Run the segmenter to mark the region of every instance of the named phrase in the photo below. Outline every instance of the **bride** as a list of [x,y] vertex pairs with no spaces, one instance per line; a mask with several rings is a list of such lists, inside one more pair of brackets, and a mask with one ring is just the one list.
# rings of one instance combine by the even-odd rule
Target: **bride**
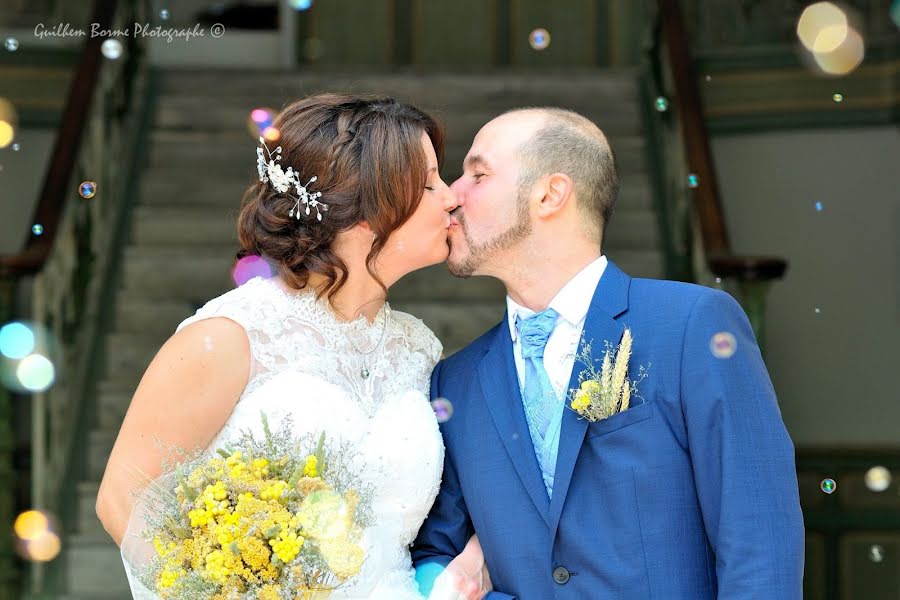
[[[329,597],[333,600],[367,599],[420,600],[408,549],[439,491],[444,447],[428,398],[430,373],[441,356],[442,345],[420,319],[391,309],[385,300],[388,288],[408,272],[444,261],[448,256],[447,233],[456,199],[437,171],[443,148],[443,130],[427,113],[389,98],[372,99],[320,94],[288,105],[274,124],[281,136],[276,149],[261,139],[257,153],[260,180],[248,189],[238,221],[240,257],[259,254],[271,262],[276,276],[254,279],[206,304],[183,323],[153,359],[136,390],[110,456],[98,493],[96,511],[106,530],[124,550],[138,539],[134,514],[135,471],[159,477],[166,448],[213,449],[258,424],[260,409],[274,422],[293,414],[298,435],[322,430],[351,442],[360,473],[374,489],[372,526],[365,532],[366,560],[361,573]],[[459,598],[481,598],[490,588],[478,539],[473,536],[465,551],[447,567],[448,579]]]

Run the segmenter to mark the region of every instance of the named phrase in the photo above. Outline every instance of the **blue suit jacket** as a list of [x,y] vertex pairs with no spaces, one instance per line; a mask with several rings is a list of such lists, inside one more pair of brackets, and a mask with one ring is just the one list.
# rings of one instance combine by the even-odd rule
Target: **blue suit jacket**
[[[441,426],[447,453],[441,490],[412,550],[416,567],[434,563],[444,565],[461,552],[470,536],[477,531],[495,589],[488,597],[525,600],[576,599],[799,599],[802,595],[804,537],[792,443],[786,431],[767,372],[745,313],[728,293],[680,282],[631,278],[610,261],[596,289],[584,326],[584,340],[593,341],[594,359],[600,363],[605,340],[618,345],[626,326],[634,337],[629,377],[635,379],[639,364],[650,368],[628,410],[592,424],[567,407],[562,428],[552,501],[546,495],[524,415],[506,319],[463,350],[439,363],[432,376],[432,395],[452,401],[453,417]],[[718,358],[711,349],[712,338],[721,331],[733,334],[737,349],[730,358]],[[576,388],[581,365],[576,361],[569,387]]]

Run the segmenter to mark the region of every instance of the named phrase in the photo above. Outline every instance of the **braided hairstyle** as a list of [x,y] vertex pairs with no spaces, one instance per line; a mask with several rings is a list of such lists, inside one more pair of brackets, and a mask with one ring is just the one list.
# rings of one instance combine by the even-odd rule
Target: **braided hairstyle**
[[333,243],[338,233],[349,230],[362,221],[366,221],[376,237],[366,261],[368,271],[387,293],[387,288],[374,272],[371,264],[387,242],[389,235],[407,221],[417,209],[427,178],[427,160],[421,145],[422,132],[430,137],[440,164],[443,154],[444,130],[431,116],[412,106],[388,97],[355,97],[333,94],[319,94],[289,104],[272,124],[280,131],[281,163],[283,168],[293,167],[303,182],[317,176],[309,191],[322,193],[321,201],[329,206],[321,222],[301,209],[300,220],[288,215],[296,200],[290,193],[280,193],[269,183],[257,181],[245,191],[237,224],[239,245],[237,259],[257,254],[269,261],[287,284],[297,289],[305,288],[312,272],[326,277],[326,285],[317,292],[319,297],[327,293],[330,301],[346,282],[349,269],[333,250]]

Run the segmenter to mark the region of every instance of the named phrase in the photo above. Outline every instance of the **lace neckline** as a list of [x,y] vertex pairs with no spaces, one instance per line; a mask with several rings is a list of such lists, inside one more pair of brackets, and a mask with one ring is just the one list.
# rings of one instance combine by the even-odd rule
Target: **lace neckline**
[[331,323],[344,333],[352,332],[357,335],[368,337],[382,334],[382,328],[386,326],[384,321],[391,310],[389,303],[385,301],[376,315],[374,320],[370,323],[364,314],[360,314],[350,322],[339,317],[329,305],[326,297],[318,301],[314,290],[310,288],[301,290],[292,289],[278,277],[265,278],[260,276],[253,279],[259,279],[261,283],[269,284],[273,288],[290,304],[299,308],[310,308],[324,317]]

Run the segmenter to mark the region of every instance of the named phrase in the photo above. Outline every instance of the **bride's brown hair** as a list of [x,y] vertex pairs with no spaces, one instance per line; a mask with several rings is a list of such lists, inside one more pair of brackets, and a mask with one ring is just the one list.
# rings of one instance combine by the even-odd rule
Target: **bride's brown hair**
[[333,252],[332,246],[337,234],[366,221],[376,237],[366,262],[368,271],[387,293],[386,287],[373,271],[372,262],[385,245],[389,235],[407,221],[417,209],[427,178],[427,159],[421,145],[421,136],[424,132],[432,141],[440,166],[443,156],[444,130],[431,116],[412,106],[388,97],[355,97],[332,94],[319,94],[297,101],[284,108],[272,125],[280,131],[280,140],[267,145],[272,153],[277,145],[282,147],[281,164],[284,171],[293,166],[303,184],[315,175],[318,179],[308,187],[310,192],[322,192],[320,202],[329,205],[318,222],[315,209],[307,216],[302,205],[299,220],[288,215],[295,203],[293,187],[288,193],[279,193],[270,183],[256,182],[245,191],[237,224],[239,244],[238,259],[251,255],[260,255],[270,262],[288,285],[297,289],[306,288],[311,272],[323,275],[328,281],[319,292],[319,298],[327,292],[329,300],[347,281],[348,266]]

